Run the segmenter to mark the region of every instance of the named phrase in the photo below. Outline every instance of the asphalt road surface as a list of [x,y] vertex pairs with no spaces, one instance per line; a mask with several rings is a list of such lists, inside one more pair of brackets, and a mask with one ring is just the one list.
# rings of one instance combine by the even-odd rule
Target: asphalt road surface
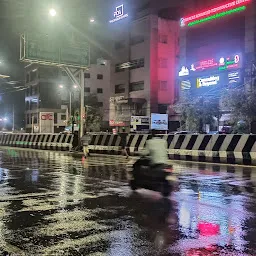
[[93,156],[87,160],[81,157],[74,158],[59,152],[31,151],[0,148],[0,255],[52,255],[131,256],[144,255],[148,256],[167,255],[203,256],[218,255],[256,255],[256,194],[255,190],[256,180],[256,169],[251,167],[205,164],[178,162],[173,163],[174,173],[179,180],[175,192],[167,199],[163,199],[160,193],[146,190],[140,190],[134,193],[128,187],[126,177],[126,158],[114,156]]

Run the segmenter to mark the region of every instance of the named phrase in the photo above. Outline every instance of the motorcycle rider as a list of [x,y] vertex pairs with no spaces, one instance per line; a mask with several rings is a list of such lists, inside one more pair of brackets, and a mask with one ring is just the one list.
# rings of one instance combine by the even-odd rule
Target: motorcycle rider
[[[134,164],[134,170],[138,170],[142,165],[147,165],[151,167],[151,168],[155,168],[157,169],[167,164],[168,157],[167,156],[167,141],[157,136],[157,134],[156,130],[151,130],[152,138],[148,140],[147,140],[145,149],[141,152],[141,155],[145,157],[140,159]],[[150,158],[145,158],[147,156]]]
[[157,136],[157,134],[156,130],[153,129],[151,132],[152,136],[153,137],[146,142],[146,147],[143,153],[142,151],[143,156],[144,155],[148,155],[150,158],[150,164],[153,166],[161,165],[165,165],[166,164],[168,159],[167,154],[167,141]]

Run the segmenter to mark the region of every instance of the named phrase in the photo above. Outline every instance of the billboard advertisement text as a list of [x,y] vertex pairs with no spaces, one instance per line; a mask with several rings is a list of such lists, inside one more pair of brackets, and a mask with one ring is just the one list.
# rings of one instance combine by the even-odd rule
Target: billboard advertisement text
[[168,114],[162,114],[152,113],[151,116],[151,129],[160,130],[168,130]]

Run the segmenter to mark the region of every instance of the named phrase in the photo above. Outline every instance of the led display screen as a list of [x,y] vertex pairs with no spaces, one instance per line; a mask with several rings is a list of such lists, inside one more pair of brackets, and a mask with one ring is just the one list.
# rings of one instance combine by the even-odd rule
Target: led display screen
[[180,26],[184,27],[186,26],[190,27],[199,24],[212,20],[236,13],[246,10],[246,5],[250,3],[252,1],[250,0],[232,0],[234,1],[227,2],[211,8],[186,17],[180,19]]
[[187,65],[184,65],[180,68],[179,73],[179,77],[189,76],[193,75],[197,75],[198,72],[207,71],[215,72],[229,70],[237,69],[242,68],[242,55],[240,54],[232,54],[234,55],[223,56],[201,60],[199,61],[193,62]]
[[199,76],[192,76],[186,77],[186,80],[181,80],[180,84],[181,88],[181,90],[190,90],[192,93],[197,94],[201,94],[205,92],[209,91],[213,89],[225,89],[233,88],[241,84],[242,82],[242,74],[241,70],[235,70],[235,71],[214,73],[208,72],[208,74],[206,75],[200,75],[203,73],[199,73]]

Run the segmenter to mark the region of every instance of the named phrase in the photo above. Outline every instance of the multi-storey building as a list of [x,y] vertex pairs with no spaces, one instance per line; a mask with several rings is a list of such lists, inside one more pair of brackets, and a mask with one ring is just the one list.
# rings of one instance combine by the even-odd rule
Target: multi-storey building
[[[194,97],[208,98],[207,100],[215,98],[220,99],[226,89],[248,87],[252,86],[255,82],[253,78],[253,70],[255,70],[256,50],[256,21],[255,17],[256,13],[256,5],[255,1],[247,0],[211,0],[207,1],[193,0],[187,0],[185,9],[180,20],[180,53],[179,78],[179,82],[182,92],[190,93]],[[220,125],[224,125],[228,123],[229,119],[228,109],[224,109],[220,101],[222,113],[220,120]]]
[[[176,77],[179,49],[179,23],[176,19],[169,18],[174,11],[161,12],[158,10],[167,6],[160,0],[158,6],[149,4],[140,11],[131,14],[124,4],[118,7],[122,15],[118,17],[118,9],[114,14],[116,20],[110,20],[110,26],[114,33],[113,52],[114,59],[112,63],[111,78],[111,88],[112,96],[110,100],[110,126],[120,126],[130,127],[130,119],[132,115],[141,116],[150,116],[151,113],[169,113],[169,106],[173,104],[177,97]],[[169,119],[175,124],[176,118],[170,114]]]
[[[54,132],[58,132],[63,131],[68,122],[70,114],[74,114],[75,109],[78,110],[80,105],[79,87],[77,85],[75,90],[71,81],[68,77],[65,72],[57,68],[44,66],[30,65],[26,67],[26,87],[27,87],[25,100],[26,106],[25,120],[26,124],[26,132],[37,132],[39,128],[33,129],[39,126],[39,113],[41,112],[54,113]],[[91,94],[96,95],[98,102],[97,106],[102,107],[103,119],[102,128],[108,128],[109,112],[110,82],[110,62],[99,58],[96,64],[92,64],[84,74],[85,78],[85,86],[84,84],[85,97]],[[72,113],[70,113],[70,103],[71,105]]]
[[58,86],[61,82],[61,72],[56,68],[44,66],[30,65],[25,68],[25,78],[27,90],[26,89],[25,102],[26,109],[25,114],[25,126],[26,132],[38,132],[39,120],[39,113],[42,112],[54,113],[54,132],[59,132],[64,130],[64,128],[67,124],[67,112],[68,104],[66,95],[61,94]]
[[[85,79],[85,96],[88,96],[89,94],[96,95],[97,97],[98,103],[97,105],[101,108],[102,112],[103,123],[102,124],[102,129],[108,129],[109,125],[109,99],[111,94],[110,81],[110,67],[111,69],[110,61],[102,59],[98,59],[96,64],[92,64],[88,70],[87,71],[86,70],[84,75]],[[86,102],[85,100],[85,104],[86,106]]]

